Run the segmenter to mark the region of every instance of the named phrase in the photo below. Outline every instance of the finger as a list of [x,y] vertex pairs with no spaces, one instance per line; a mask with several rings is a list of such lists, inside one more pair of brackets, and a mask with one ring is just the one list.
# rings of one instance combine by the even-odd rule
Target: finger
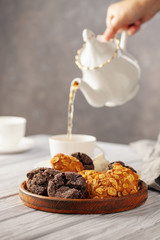
[[128,26],[125,26],[121,28],[117,31],[117,33],[121,33],[123,31],[128,30]]
[[105,38],[106,40],[110,40],[112,37],[113,39],[119,28],[118,23],[119,22],[115,19],[117,18],[112,18],[112,20],[109,27],[108,26],[104,33]]
[[106,20],[106,26],[109,27],[111,26],[111,22],[114,17],[114,12],[112,6],[112,5],[107,9]]
[[109,27],[111,26],[111,23],[114,17],[114,15],[112,14],[108,14],[106,20],[106,26]]
[[108,28],[107,28],[104,33],[104,37],[108,42],[108,40],[113,39],[116,33],[117,32],[112,30],[114,29]]
[[109,28],[107,28],[104,32],[103,34],[105,39],[105,40],[109,41],[110,39],[114,38],[114,33],[113,35]]
[[138,20],[133,24],[128,25],[130,26],[125,26],[119,29],[118,30],[118,25],[115,24],[117,24],[115,19],[112,19],[111,26],[112,27],[107,28],[104,33],[105,38],[107,41],[113,38],[114,38],[114,37],[117,32],[119,33],[125,30],[127,30],[128,35],[132,35],[136,33],[139,30],[142,23],[142,20]]
[[142,24],[142,20],[141,19],[136,21],[135,21],[134,25],[139,26]]
[[118,30],[118,33],[122,33],[120,32],[125,31],[127,30],[131,27],[133,26],[137,26],[137,27],[141,26],[142,22],[141,20],[137,20],[134,24],[127,25],[123,27]]
[[132,26],[127,30],[127,34],[131,36],[132,35],[133,35],[140,29],[140,25],[138,26],[134,25]]

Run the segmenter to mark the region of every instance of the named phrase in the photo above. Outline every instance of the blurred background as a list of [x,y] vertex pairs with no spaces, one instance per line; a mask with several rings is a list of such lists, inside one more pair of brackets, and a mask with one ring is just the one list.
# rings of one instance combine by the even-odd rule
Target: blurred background
[[[76,77],[81,77],[81,72],[75,64],[74,59],[76,52],[82,45],[82,29],[87,28],[92,30],[97,34],[101,34],[105,29],[105,20],[107,8],[110,4],[117,1],[98,0],[44,0],[0,0],[0,115],[13,115],[22,116],[27,118],[27,135],[40,134],[61,134],[67,132],[67,115],[69,90],[71,81]],[[127,48],[130,53],[136,57],[141,67],[142,74],[140,90],[134,99],[124,105],[112,108],[103,107],[101,108],[94,108],[89,105],[80,91],[78,91],[75,100],[74,122],[73,133],[81,133],[95,135],[99,141],[103,141],[119,143],[126,143],[145,138],[156,139],[160,128],[160,48],[159,50],[160,36],[159,26],[160,20],[160,14],[157,14],[152,20],[144,25],[141,30],[134,37],[129,37]]]

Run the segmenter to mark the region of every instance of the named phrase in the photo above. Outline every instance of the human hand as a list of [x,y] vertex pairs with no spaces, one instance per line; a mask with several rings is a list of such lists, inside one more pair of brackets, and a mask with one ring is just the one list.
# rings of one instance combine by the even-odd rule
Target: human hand
[[106,23],[107,27],[104,33],[106,40],[109,40],[114,37],[114,35],[118,32],[125,30],[127,31],[128,35],[132,35],[138,31],[143,23],[151,19],[160,9],[160,0],[123,0],[125,1],[118,2],[114,4],[110,5],[110,6],[107,11]]

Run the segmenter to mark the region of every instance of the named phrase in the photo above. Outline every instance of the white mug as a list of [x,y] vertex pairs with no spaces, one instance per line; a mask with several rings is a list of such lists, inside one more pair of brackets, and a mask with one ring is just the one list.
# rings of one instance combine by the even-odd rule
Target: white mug
[[97,148],[103,153],[105,152],[96,144],[96,137],[88,135],[78,134],[72,134],[71,140],[69,140],[67,135],[66,134],[64,135],[55,135],[50,137],[49,140],[49,144],[51,157],[59,153],[63,153],[64,154],[69,155],[76,152],[81,152],[86,154],[92,158],[93,156],[94,158],[94,153]]
[[26,119],[21,117],[11,116],[0,116],[0,148],[6,149],[9,148],[15,147],[20,141],[24,136],[25,135],[26,125]]

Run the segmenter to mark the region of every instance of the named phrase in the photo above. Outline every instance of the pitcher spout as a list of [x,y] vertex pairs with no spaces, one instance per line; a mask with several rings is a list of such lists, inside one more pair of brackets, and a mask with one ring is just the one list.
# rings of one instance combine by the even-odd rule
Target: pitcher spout
[[81,90],[87,101],[91,106],[96,107],[100,107],[104,106],[107,100],[106,99],[106,95],[103,91],[98,89],[94,89],[87,83],[82,79],[78,78],[77,78],[72,81],[72,84],[75,84],[75,82],[79,85],[79,89]]

